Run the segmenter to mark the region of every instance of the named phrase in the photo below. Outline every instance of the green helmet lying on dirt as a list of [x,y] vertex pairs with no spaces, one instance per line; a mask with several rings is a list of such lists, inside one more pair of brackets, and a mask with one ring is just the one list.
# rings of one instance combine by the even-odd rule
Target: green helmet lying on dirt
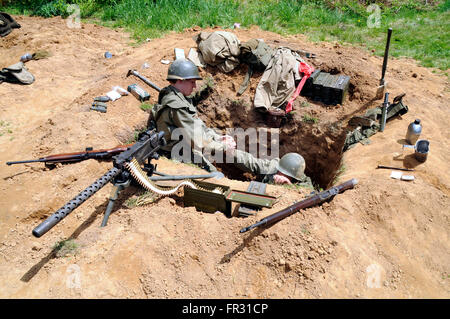
[[297,153],[288,153],[281,157],[277,167],[278,171],[288,176],[297,180],[301,180],[304,176],[305,165],[305,161],[303,157]]
[[201,80],[202,78],[200,76],[196,65],[190,61],[186,59],[177,59],[169,66],[167,80],[179,80],[196,79]]

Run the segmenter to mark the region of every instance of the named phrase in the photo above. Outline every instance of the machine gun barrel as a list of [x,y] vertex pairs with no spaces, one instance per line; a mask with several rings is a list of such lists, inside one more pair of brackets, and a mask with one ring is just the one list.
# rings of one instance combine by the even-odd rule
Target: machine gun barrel
[[92,184],[81,192],[75,197],[54,213],[50,216],[43,222],[33,229],[32,234],[36,237],[41,237],[75,209],[79,206],[104,186],[116,176],[121,173],[121,170],[115,167],[114,167],[97,180]]

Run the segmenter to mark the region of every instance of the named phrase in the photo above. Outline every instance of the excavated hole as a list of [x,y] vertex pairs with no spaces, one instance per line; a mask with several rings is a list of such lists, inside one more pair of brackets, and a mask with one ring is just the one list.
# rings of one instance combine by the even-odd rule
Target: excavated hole
[[[337,119],[330,116],[330,112],[325,105],[307,100],[300,96],[295,102],[294,107],[295,112],[285,121],[279,132],[279,157],[289,152],[297,152],[305,158],[306,164],[305,172],[312,180],[316,188],[328,188],[335,180],[338,174],[342,171],[341,160],[343,155],[342,151],[346,133],[345,129]],[[223,96],[214,90],[207,98],[198,105],[199,114],[208,127],[213,127],[224,131],[228,128],[241,128],[245,131],[249,128],[269,128],[265,123],[263,115],[255,111],[252,106],[251,98],[230,99]],[[218,164],[216,165],[228,178],[245,181],[250,180],[255,177],[248,173],[244,173],[232,165]],[[249,151],[249,139],[246,138],[246,151]],[[270,140],[270,133],[268,135],[266,142]],[[270,146],[268,153],[271,154]]]

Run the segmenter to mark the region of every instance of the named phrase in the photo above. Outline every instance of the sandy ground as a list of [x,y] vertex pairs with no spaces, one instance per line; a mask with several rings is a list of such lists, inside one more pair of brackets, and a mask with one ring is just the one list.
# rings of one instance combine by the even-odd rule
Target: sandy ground
[[[132,95],[109,103],[106,114],[89,111],[89,106],[95,96],[103,95],[117,85],[124,87],[136,82],[151,94],[150,102],[155,103],[157,92],[135,78],[126,76],[128,69],[135,69],[163,88],[168,67],[160,59],[172,60],[174,47],[187,49],[196,46],[192,38],[201,29],[189,30],[134,46],[127,33],[84,23],[81,29],[70,29],[61,18],[44,19],[16,16],[22,27],[0,41],[0,66],[4,67],[17,62],[23,53],[46,49],[52,54],[48,59],[27,62],[26,66],[37,79],[32,85],[23,86],[6,83],[0,84],[0,223],[0,297],[5,298],[449,298],[449,183],[449,85],[446,77],[409,59],[390,59],[386,76],[391,98],[405,91],[409,113],[389,122],[384,132],[374,135],[369,145],[358,145],[341,155],[339,140],[349,118],[381,103],[372,99],[378,84],[383,59],[358,48],[331,43],[311,43],[302,35],[285,37],[256,28],[233,30],[241,41],[261,37],[272,45],[286,45],[316,53],[318,58],[307,62],[328,71],[341,72],[351,76],[351,91],[343,106],[329,107],[309,101],[309,106],[302,108],[302,96],[295,102],[295,117],[282,128],[280,152],[298,151],[305,155],[309,174],[324,181],[341,166],[337,183],[356,177],[359,182],[356,188],[336,196],[331,202],[304,210],[268,228],[240,234],[238,230],[307,196],[311,190],[268,185],[267,193],[280,198],[272,209],[265,209],[250,218],[228,218],[221,213],[207,214],[183,205],[182,193],[129,209],[125,203],[143,192],[133,185],[121,193],[107,227],[99,228],[112,187],[109,183],[40,239],[32,237],[32,229],[111,168],[111,162],[90,160],[48,169],[41,163],[6,166],[7,161],[39,158],[46,155],[81,151],[88,146],[100,149],[128,143],[135,130],[144,128],[148,115]],[[200,115],[208,123],[221,129],[231,126],[265,126],[260,116],[251,109],[251,99],[259,77],[255,75],[248,91],[240,98],[235,93],[245,74],[242,68],[226,75],[207,67],[201,75],[214,77],[215,91],[201,107]],[[430,140],[430,151],[426,163],[415,162],[412,150],[401,148],[407,127],[417,117],[423,122],[422,138]],[[157,161],[159,171],[180,174],[203,173],[195,167],[161,159]],[[390,170],[376,169],[377,165],[415,168],[413,182],[390,179]],[[59,241],[71,238],[77,247],[65,256],[52,249]],[[233,189],[246,190],[249,181],[224,178],[213,182],[229,186]],[[300,119],[305,112],[321,119],[316,125],[301,123]],[[105,50],[114,54],[111,59],[104,59]],[[144,62],[151,66],[142,70]],[[335,136],[331,127],[338,128]]]

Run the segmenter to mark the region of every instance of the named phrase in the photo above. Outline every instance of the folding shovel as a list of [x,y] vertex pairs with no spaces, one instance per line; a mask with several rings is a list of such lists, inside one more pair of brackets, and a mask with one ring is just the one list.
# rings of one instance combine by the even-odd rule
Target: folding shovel
[[390,41],[391,36],[392,32],[392,28],[388,28],[387,40],[385,50],[383,63],[382,70],[382,76],[380,80],[380,83],[375,96],[375,99],[382,99],[384,95],[384,92],[386,87],[385,78],[384,80],[386,70],[388,57]]

